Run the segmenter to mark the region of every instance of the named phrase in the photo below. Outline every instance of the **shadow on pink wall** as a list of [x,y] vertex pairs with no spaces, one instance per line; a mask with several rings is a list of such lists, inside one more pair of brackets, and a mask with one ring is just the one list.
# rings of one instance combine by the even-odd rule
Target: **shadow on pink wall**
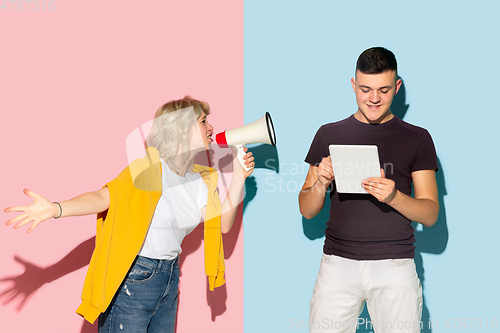
[[[90,261],[95,244],[95,236],[77,246],[58,262],[50,266],[42,268],[15,255],[14,260],[24,267],[24,272],[19,275],[0,278],[0,282],[10,282],[13,286],[0,291],[0,300],[3,306],[18,301],[17,311],[21,312],[24,307],[34,295],[40,287],[88,265]],[[245,180],[245,195],[243,203],[239,208],[231,231],[223,236],[225,259],[229,259],[235,250],[242,227],[242,219],[245,209],[250,201],[256,196],[257,188],[255,177],[251,176]],[[225,313],[227,308],[226,303],[228,297],[226,284],[210,292],[207,280],[206,291],[206,301],[211,310],[211,318],[213,322],[220,316]],[[180,265],[181,275],[183,264],[188,256],[198,251],[203,242],[203,224],[200,224],[182,243],[183,250],[180,256]],[[256,164],[256,168],[265,168],[278,172],[278,159],[277,152],[275,147],[260,146],[251,150],[255,155],[261,157],[261,161]],[[226,171],[232,170],[232,164],[233,159],[230,154],[219,159],[217,165],[222,175]],[[97,333],[97,323],[91,324],[84,320],[80,333]],[[179,295],[179,304],[184,299]],[[224,187],[228,186],[222,177]]]
[[[34,295],[38,289],[45,284],[56,280],[70,273],[88,265],[94,248],[95,240],[95,236],[80,244],[58,262],[45,268],[42,268],[17,256],[13,257],[15,261],[24,266],[24,272],[20,275],[0,278],[0,282],[8,281],[12,283],[12,287],[2,291],[0,294],[0,299],[3,299],[2,305],[6,305],[14,301],[18,301],[17,311],[21,312],[24,307]],[[84,320],[81,332],[84,333],[97,332],[97,325],[93,325]]]
[[[215,321],[217,317],[225,313],[226,309],[227,293],[226,285],[216,288],[212,291],[209,290],[208,281],[206,279],[206,296],[207,304],[211,310],[211,317],[212,321]],[[187,257],[191,254],[199,250],[202,245],[203,236],[204,232],[202,223],[183,241],[182,249],[183,248],[180,258],[180,265],[181,277],[182,275],[182,267]],[[225,259],[229,259],[234,251],[242,225],[242,214],[243,210],[241,204],[234,222],[233,227],[229,233],[223,235],[224,253]],[[183,302],[182,291],[180,289],[179,304]]]
[[[62,259],[58,262],[45,268],[42,268],[33,263],[29,262],[18,256],[14,256],[14,260],[24,267],[24,272],[19,275],[0,278],[0,282],[10,282],[12,287],[0,291],[0,299],[3,306],[15,302],[19,302],[16,310],[20,312],[33,296],[40,287],[88,265],[95,245],[95,236],[78,245]],[[207,303],[211,309],[212,317],[212,321],[215,321],[217,316],[222,315],[226,310],[227,290],[225,285],[210,292],[207,284]],[[182,273],[182,266],[185,261],[186,257],[198,250],[202,243],[203,239],[203,226],[201,223],[183,243],[183,251],[180,260],[180,268]],[[226,259],[230,257],[234,250],[241,227],[242,215],[241,205],[232,229],[232,231],[224,236],[225,255]],[[97,323],[91,324],[84,319],[80,333],[93,333],[97,332]]]

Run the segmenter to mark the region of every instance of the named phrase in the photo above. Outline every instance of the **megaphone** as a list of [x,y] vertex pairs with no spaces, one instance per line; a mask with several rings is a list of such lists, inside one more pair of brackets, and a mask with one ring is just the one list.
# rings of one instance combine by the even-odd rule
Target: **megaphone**
[[238,149],[238,158],[241,164],[246,171],[251,170],[244,163],[243,157],[245,154],[243,148],[246,144],[261,143],[269,144],[275,147],[276,143],[276,138],[272,121],[270,114],[267,111],[264,116],[258,120],[244,126],[222,132],[217,134],[215,139],[218,145],[231,145]]

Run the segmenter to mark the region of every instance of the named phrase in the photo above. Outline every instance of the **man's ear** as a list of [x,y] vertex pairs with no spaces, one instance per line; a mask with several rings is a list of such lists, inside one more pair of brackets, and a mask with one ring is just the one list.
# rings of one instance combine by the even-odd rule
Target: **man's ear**
[[351,82],[352,86],[354,92],[356,92],[356,88],[355,90],[356,84],[356,80],[353,78],[351,78]]
[[397,94],[402,84],[402,80],[400,79],[399,78],[396,82],[395,96]]

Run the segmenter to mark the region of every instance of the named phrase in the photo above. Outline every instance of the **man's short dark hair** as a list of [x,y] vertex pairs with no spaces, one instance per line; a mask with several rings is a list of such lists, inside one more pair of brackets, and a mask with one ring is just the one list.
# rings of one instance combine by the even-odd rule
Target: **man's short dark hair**
[[389,50],[385,48],[381,47],[374,47],[366,50],[359,56],[356,66],[356,70],[364,74],[379,74],[389,70],[394,70],[397,74],[397,64],[396,59],[393,53]]

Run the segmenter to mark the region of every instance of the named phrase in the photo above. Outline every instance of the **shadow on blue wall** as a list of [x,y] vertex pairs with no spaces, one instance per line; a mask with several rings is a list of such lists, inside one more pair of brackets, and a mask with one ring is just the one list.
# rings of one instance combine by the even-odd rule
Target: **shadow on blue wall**
[[[438,157],[438,164],[439,170],[436,174],[436,178],[439,192],[440,213],[437,221],[433,227],[429,228],[417,229],[417,223],[411,223],[415,229],[416,246],[414,259],[418,275],[422,285],[423,291],[423,307],[421,325],[423,333],[430,333],[432,330],[429,324],[431,321],[431,315],[426,303],[425,294],[425,283],[424,266],[422,253],[439,254],[443,253],[446,248],[448,241],[448,232],[444,197],[447,193],[443,169],[440,161]],[[303,217],[302,222],[303,230],[304,234],[308,239],[313,240],[324,237],[324,233],[329,216],[330,204],[329,196],[326,196],[324,206],[321,212],[316,216],[309,220]],[[406,89],[403,81],[398,93],[394,98],[391,106],[391,110],[398,118],[403,119],[409,108],[409,104],[406,104]],[[357,333],[363,333],[374,332],[366,306],[359,317]]]
[[[255,159],[255,169],[266,169],[275,172],[279,174],[279,159],[277,147],[265,144],[249,148],[248,152],[252,152]],[[249,203],[256,195],[258,189],[257,184],[254,176],[251,176],[246,179],[245,184],[245,195],[243,203],[243,215]]]

